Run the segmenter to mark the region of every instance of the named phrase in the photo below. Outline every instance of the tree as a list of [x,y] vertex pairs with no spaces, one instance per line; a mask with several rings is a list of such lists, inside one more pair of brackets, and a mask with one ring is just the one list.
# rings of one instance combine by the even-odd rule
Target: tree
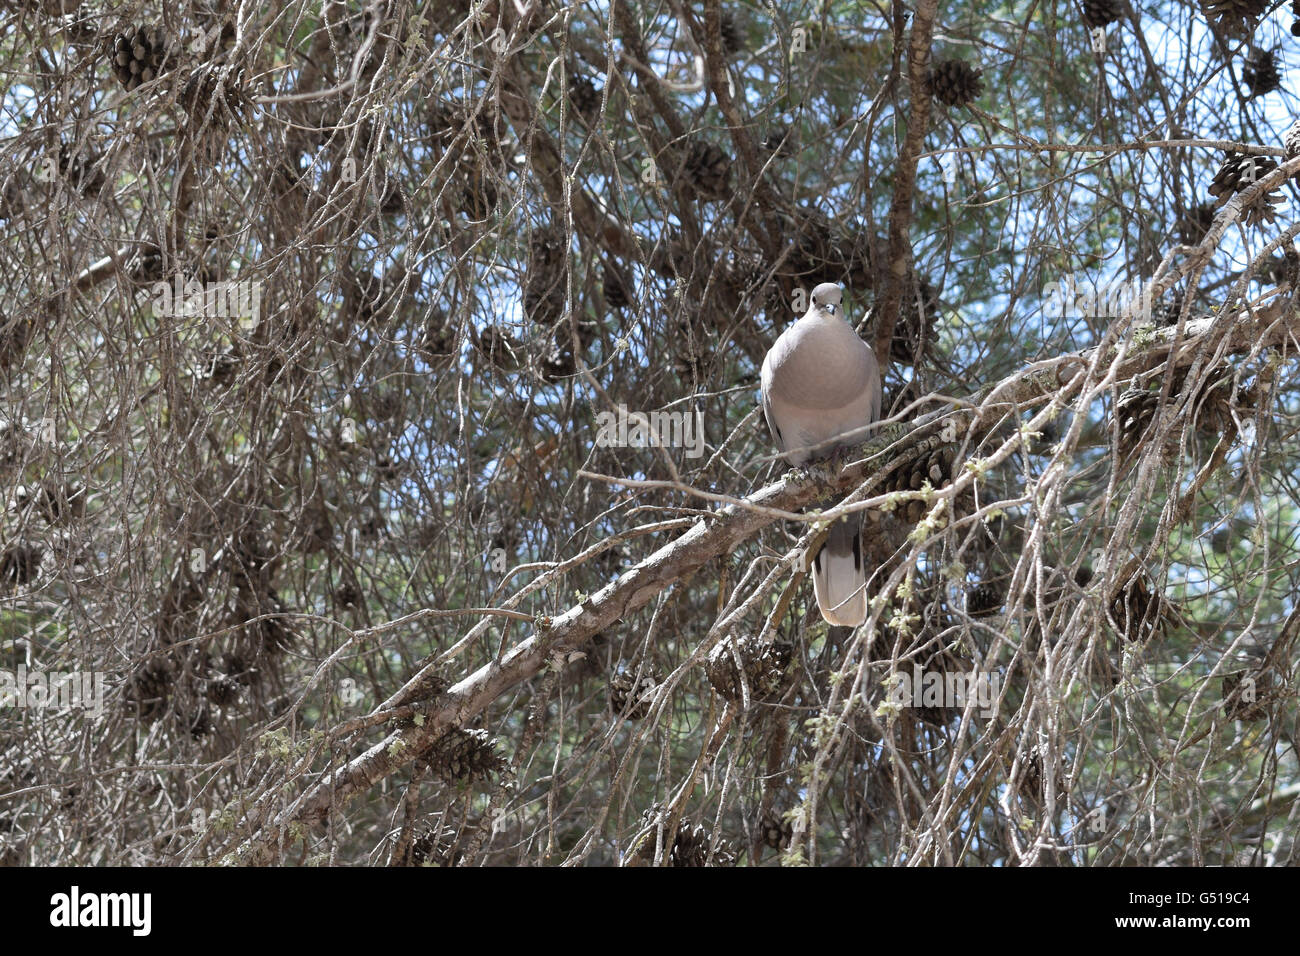
[[[6,5],[0,211],[3,222],[4,578],[0,726],[0,857],[11,863],[958,864],[1289,863],[1297,808],[1295,539],[1295,234],[1283,216],[1300,162],[1284,155],[1283,18],[1257,2],[1053,3],[1032,7],[825,3],[301,2],[269,9],[145,4],[114,12],[75,2]],[[821,281],[834,281],[885,370],[887,419],[848,465],[783,473],[757,409],[758,370],[767,347]],[[829,520],[849,508],[867,512],[872,616],[856,631],[822,624],[802,568]],[[64,673],[86,693],[49,706]],[[835,510],[805,510],[834,490]]]

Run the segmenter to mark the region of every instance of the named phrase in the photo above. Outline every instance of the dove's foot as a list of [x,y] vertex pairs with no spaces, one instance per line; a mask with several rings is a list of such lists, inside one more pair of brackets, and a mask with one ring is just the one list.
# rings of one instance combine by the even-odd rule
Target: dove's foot
[[795,466],[789,470],[782,476],[784,480],[793,484],[804,484],[813,479],[810,470],[807,466]]
[[817,464],[832,477],[837,476],[847,465],[856,460],[859,449],[851,444],[838,444]]
[[809,466],[810,475],[818,485],[823,487],[833,483],[838,475],[840,469],[832,459],[817,462]]

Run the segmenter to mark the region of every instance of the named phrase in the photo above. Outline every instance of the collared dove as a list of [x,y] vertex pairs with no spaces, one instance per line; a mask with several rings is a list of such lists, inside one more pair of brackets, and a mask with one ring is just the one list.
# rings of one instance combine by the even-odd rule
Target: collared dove
[[[839,447],[864,442],[869,437],[865,428],[878,420],[882,401],[879,368],[873,351],[840,314],[841,289],[833,283],[824,283],[814,288],[808,312],[782,333],[764,359],[761,376],[763,410],[773,437],[785,460],[796,467],[833,453]],[[823,618],[832,625],[857,626],[867,619],[866,574],[861,547],[862,518],[860,514],[839,520],[830,529],[824,546],[814,558],[813,574],[815,595]]]

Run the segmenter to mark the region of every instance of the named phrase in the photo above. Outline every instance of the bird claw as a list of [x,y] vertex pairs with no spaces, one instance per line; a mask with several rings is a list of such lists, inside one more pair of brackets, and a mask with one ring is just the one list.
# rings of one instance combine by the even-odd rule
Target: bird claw
[[839,469],[830,461],[822,461],[809,466],[809,470],[810,478],[816,482],[819,487],[823,487],[832,483],[837,476]]
[[838,445],[832,453],[830,460],[830,464],[836,474],[847,466],[855,458],[855,450],[853,446],[847,445]]
[[784,480],[792,484],[804,484],[811,480],[812,477],[808,468],[804,466],[796,466],[787,471],[783,476]]
[[833,483],[841,471],[854,457],[852,446],[838,446],[827,458],[811,461],[803,465],[792,468],[782,476],[788,481],[801,484],[812,483],[820,487]]

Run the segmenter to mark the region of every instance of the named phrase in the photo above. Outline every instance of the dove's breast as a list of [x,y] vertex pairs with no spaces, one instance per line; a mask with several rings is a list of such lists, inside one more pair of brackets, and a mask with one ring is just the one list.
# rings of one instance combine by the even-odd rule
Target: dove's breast
[[864,427],[878,419],[880,400],[879,370],[872,350],[840,318],[828,321],[806,318],[795,323],[777,340],[763,364],[764,399],[771,423],[780,430],[780,443],[788,461],[797,464],[831,453],[838,438],[845,444],[867,440]]

